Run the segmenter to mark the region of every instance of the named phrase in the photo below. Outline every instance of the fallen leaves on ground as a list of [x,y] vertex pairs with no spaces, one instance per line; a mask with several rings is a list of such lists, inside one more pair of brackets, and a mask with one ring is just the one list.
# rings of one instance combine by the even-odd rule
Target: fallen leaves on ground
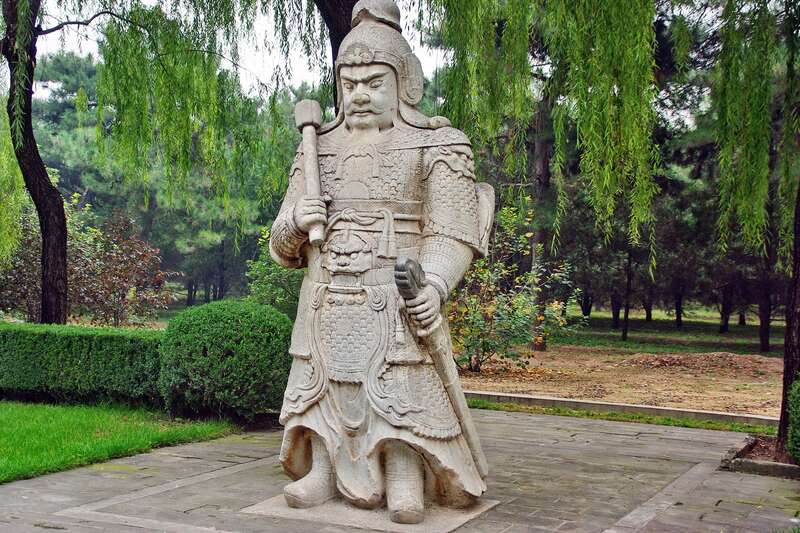
[[709,352],[707,353],[658,354],[636,354],[618,364],[622,366],[634,366],[654,369],[663,368],[679,368],[704,373],[742,374],[756,377],[766,375],[765,357],[735,354],[727,352]]

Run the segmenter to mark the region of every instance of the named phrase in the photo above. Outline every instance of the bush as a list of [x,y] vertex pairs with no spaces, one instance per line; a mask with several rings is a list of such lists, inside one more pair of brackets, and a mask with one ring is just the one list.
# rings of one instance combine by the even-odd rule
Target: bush
[[546,269],[538,261],[532,270],[521,273],[519,257],[531,254],[528,239],[533,235],[523,233],[525,226],[532,220],[524,219],[517,208],[504,207],[497,213],[494,236],[488,256],[475,261],[458,288],[453,294],[448,309],[450,328],[457,351],[457,364],[479,373],[484,363],[496,359],[525,366],[529,356],[526,351],[521,352],[516,348],[533,343],[544,348],[548,337],[569,328],[565,316],[566,306],[577,294],[570,281],[570,267],[564,263],[548,265]]
[[273,308],[248,301],[224,300],[186,310],[170,321],[162,346],[162,362],[159,388],[171,413],[180,415],[199,414],[214,414],[252,421],[260,415],[279,409],[291,362],[288,350],[292,324],[286,316]]
[[800,463],[800,379],[796,379],[793,384],[788,397],[789,421],[789,426],[787,440],[787,449],[794,459]]
[[0,324],[0,395],[7,397],[24,397],[33,399],[71,401],[116,401],[158,407],[162,405],[158,389],[159,345],[163,335],[161,331],[24,324]]
[[276,263],[269,254],[269,226],[263,230],[258,242],[259,248],[259,256],[257,260],[248,261],[249,299],[261,304],[270,305],[293,319],[296,315],[300,289],[305,269],[288,269]]

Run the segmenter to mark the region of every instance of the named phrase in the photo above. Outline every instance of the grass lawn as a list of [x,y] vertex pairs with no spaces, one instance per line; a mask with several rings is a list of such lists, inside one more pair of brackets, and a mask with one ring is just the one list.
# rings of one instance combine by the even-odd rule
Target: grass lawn
[[[610,311],[594,310],[586,325],[573,333],[561,335],[552,340],[555,344],[626,349],[635,352],[662,353],[691,352],[728,352],[742,354],[759,354],[758,321],[753,315],[748,316],[748,324],[742,327],[737,324],[737,316],[731,317],[730,331],[725,334],[718,333],[719,317],[713,311],[700,309],[690,312],[684,317],[682,329],[675,328],[674,318],[659,311],[654,311],[654,321],[645,322],[643,312],[633,312],[630,320],[628,341],[621,341],[621,329],[612,329]],[[773,320],[771,330],[771,352],[761,354],[782,357],[783,348],[784,324],[782,320]]]
[[225,435],[235,430],[234,425],[224,421],[174,421],[162,414],[141,409],[133,409],[120,406],[68,406],[0,401],[0,483],[26,478],[147,451],[155,447],[209,439]]

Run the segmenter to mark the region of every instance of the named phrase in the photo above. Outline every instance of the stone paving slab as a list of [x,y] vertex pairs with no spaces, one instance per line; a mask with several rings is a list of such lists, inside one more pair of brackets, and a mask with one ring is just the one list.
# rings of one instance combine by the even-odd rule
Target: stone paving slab
[[[716,470],[724,452],[743,443],[744,434],[517,413],[473,411],[491,469],[486,498],[501,501],[498,506],[459,528],[458,532],[505,533],[542,531],[609,532],[657,531],[776,532],[800,525],[800,482]],[[57,530],[73,532],[213,531],[334,533],[352,530],[347,526],[328,525],[325,514],[309,509],[305,520],[258,516],[241,510],[279,495],[287,481],[278,462],[281,434],[275,431],[235,435],[209,442],[178,446],[42,477],[0,485],[0,533]]]

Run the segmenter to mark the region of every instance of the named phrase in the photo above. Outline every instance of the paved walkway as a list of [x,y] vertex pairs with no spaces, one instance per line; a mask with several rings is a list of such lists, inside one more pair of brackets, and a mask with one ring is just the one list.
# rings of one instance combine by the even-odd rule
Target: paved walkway
[[[719,460],[729,448],[742,444],[743,434],[504,412],[475,411],[476,420],[492,470],[487,497],[500,500],[499,506],[461,528],[461,532],[591,531],[644,532],[783,532],[800,525],[800,482],[718,471]],[[59,530],[74,532],[210,531],[273,532],[340,532],[344,529],[324,525],[325,518],[308,511],[308,521],[288,521],[241,513],[242,509],[277,495],[286,481],[277,459],[281,432],[255,432],[212,441],[167,448],[150,453],[0,486],[0,532]]]

